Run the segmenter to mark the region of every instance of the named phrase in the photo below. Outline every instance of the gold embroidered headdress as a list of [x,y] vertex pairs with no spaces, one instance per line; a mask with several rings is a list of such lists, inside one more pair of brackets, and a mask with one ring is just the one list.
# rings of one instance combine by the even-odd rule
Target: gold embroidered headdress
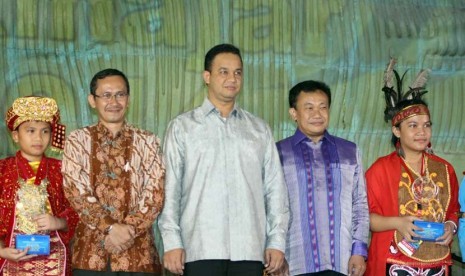
[[28,121],[41,121],[50,123],[52,128],[52,135],[51,144],[52,148],[63,151],[66,132],[66,127],[60,123],[60,113],[56,102],[54,99],[46,97],[29,96],[27,97],[23,97],[16,99],[8,110],[5,118],[6,124],[9,130],[12,131],[16,130],[21,123]]

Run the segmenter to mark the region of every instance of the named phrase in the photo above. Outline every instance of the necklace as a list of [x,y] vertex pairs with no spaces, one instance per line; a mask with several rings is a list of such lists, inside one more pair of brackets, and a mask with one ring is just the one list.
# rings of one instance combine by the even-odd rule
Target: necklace
[[443,214],[442,208],[437,208],[434,203],[438,201],[439,193],[439,187],[433,180],[430,175],[428,167],[428,157],[423,154],[422,159],[421,171],[419,173],[411,167],[403,157],[402,159],[405,166],[416,178],[414,178],[409,172],[409,175],[412,181],[411,183],[410,190],[412,197],[416,204],[417,210],[417,214],[421,216],[430,216],[436,221],[441,221]]
[[[33,218],[40,214],[47,213],[50,208],[48,197],[47,187],[49,184],[47,177],[42,179],[39,185],[34,185],[37,175],[31,178],[27,179],[27,177],[22,177],[20,171],[18,160],[16,158],[16,162],[18,178],[17,182],[19,186],[17,192],[15,212],[16,214],[16,229],[26,234],[33,234],[38,233],[37,225]],[[46,174],[48,171],[48,162],[46,165]]]

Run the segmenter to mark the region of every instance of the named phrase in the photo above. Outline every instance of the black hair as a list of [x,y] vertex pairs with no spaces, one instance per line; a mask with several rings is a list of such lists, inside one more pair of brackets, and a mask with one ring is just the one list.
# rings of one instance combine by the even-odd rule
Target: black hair
[[108,68],[103,70],[102,70],[95,74],[92,79],[90,83],[90,93],[95,96],[97,94],[95,94],[97,87],[97,81],[101,79],[103,79],[110,76],[118,76],[122,77],[126,85],[128,95],[129,93],[130,95],[130,87],[129,82],[125,74],[117,69]]
[[310,93],[315,92],[319,90],[326,94],[328,98],[328,104],[329,104],[328,108],[330,107],[331,103],[331,91],[328,85],[323,82],[311,80],[307,80],[307,81],[300,82],[290,89],[289,94],[289,106],[292,108],[296,108],[297,100],[298,97],[301,92]]
[[205,55],[204,68],[205,71],[211,71],[213,61],[215,57],[219,54],[225,53],[229,53],[237,55],[240,59],[242,65],[242,59],[240,51],[237,47],[231,44],[220,44],[211,48]]

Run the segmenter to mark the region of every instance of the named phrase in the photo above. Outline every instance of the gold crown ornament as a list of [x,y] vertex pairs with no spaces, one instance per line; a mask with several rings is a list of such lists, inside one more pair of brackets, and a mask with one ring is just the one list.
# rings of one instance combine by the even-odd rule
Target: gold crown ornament
[[66,126],[59,123],[60,121],[60,113],[56,102],[54,99],[46,97],[30,96],[25,97],[21,97],[15,100],[12,105],[8,110],[5,117],[6,124],[9,130],[12,131],[16,130],[22,123],[29,121],[41,121],[50,123],[52,128],[52,139],[51,143],[52,149],[60,150],[64,150],[64,145],[66,133]]

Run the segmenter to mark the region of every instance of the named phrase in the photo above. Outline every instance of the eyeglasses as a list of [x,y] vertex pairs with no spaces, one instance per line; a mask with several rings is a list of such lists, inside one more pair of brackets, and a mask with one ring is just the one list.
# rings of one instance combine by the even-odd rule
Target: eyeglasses
[[114,97],[116,101],[118,101],[126,99],[129,95],[128,93],[123,92],[119,92],[114,94],[109,93],[105,93],[101,95],[94,94],[94,97],[100,98],[105,101],[112,101],[110,100]]

